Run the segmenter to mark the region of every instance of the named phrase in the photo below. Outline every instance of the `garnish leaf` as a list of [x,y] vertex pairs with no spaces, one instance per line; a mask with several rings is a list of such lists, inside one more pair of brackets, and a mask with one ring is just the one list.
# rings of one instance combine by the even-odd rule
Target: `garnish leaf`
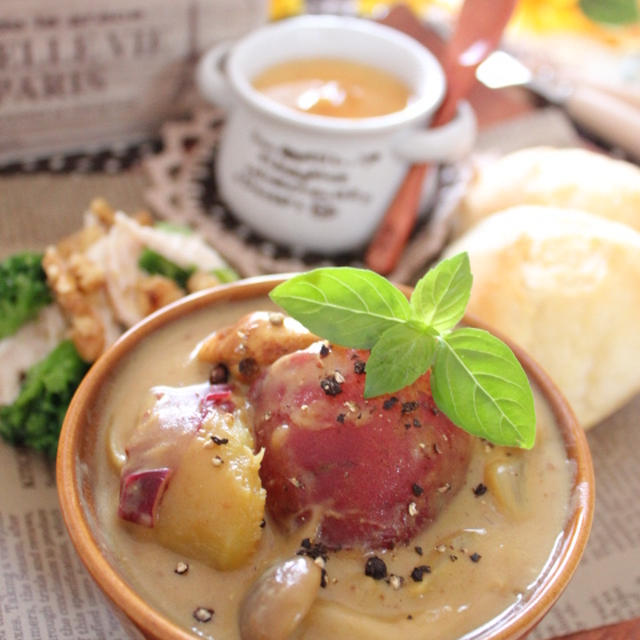
[[410,306],[420,320],[431,326],[438,331],[444,331],[450,329],[458,323],[462,318],[470,296],[472,281],[468,253],[462,253],[441,262],[438,267],[430,270],[417,284],[411,297]]
[[409,303],[402,293],[381,276],[371,271],[344,267],[321,268],[296,276],[276,287],[271,293],[271,298],[315,334],[342,346],[372,350],[366,365],[365,397],[369,398],[397,391],[413,383],[431,367],[431,390],[436,404],[457,426],[470,433],[501,445],[531,448],[535,440],[535,414],[533,397],[527,376],[510,348],[488,332],[471,328],[454,328],[462,317],[470,295],[472,280],[468,255],[463,253],[438,264],[418,282]]
[[296,276],[277,286],[270,294],[271,299],[304,325],[312,332],[335,343],[356,348],[370,349],[387,329],[407,321],[410,316],[410,308],[406,297],[383,277],[371,271],[346,267],[332,267],[318,269]]
[[372,349],[366,365],[366,375],[364,397],[368,398],[383,394],[397,391],[411,384],[428,370],[432,363],[435,352],[436,340],[434,336],[426,334],[418,328],[408,324],[400,324],[387,329],[378,340]]
[[587,17],[596,22],[614,25],[618,25],[631,24],[640,20],[640,11],[638,7],[637,0],[579,0],[579,6],[581,10]]
[[432,392],[436,404],[456,425],[473,434],[501,445],[531,448],[535,441],[535,413],[531,391],[527,377],[516,357],[506,344],[488,332],[473,328],[464,328],[454,332],[440,340],[431,379]]

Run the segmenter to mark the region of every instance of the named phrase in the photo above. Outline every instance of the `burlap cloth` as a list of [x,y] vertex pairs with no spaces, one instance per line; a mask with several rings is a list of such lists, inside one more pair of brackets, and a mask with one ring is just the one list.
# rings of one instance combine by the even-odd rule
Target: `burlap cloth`
[[0,258],[21,249],[40,249],[81,228],[83,214],[92,198],[102,194],[114,206],[130,213],[144,206],[143,193],[147,181],[140,166],[136,165],[129,169],[112,175],[101,173],[92,174],[62,173],[13,174],[0,176]]

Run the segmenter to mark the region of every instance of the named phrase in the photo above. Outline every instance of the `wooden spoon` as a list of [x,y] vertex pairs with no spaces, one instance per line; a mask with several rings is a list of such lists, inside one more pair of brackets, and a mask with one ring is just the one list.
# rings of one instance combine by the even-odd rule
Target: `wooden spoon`
[[[444,72],[447,80],[447,94],[429,126],[437,127],[447,123],[455,116],[459,101],[468,95],[475,81],[475,69],[497,46],[517,0],[464,0],[452,38],[447,45],[443,61]],[[388,274],[395,265],[415,224],[420,197],[429,164],[416,164],[410,168],[383,219],[365,255],[366,266],[382,274]]]

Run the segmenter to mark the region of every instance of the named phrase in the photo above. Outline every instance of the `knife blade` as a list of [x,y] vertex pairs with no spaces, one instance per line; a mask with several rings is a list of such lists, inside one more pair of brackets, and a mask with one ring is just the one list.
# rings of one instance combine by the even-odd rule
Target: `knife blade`
[[490,55],[476,70],[476,78],[488,88],[495,89],[511,86],[521,86],[542,97],[550,103],[560,106],[576,124],[608,145],[618,147],[640,161],[640,108],[636,105],[597,88],[585,84],[568,82],[552,71],[535,72],[514,56],[503,50],[498,50]]

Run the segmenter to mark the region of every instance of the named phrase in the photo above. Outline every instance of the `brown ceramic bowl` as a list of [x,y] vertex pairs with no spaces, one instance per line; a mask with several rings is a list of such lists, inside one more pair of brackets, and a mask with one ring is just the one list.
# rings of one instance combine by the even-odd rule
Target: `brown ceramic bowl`
[[[82,560],[98,584],[115,605],[123,618],[146,637],[161,640],[185,640],[196,637],[178,626],[146,602],[123,577],[98,526],[95,511],[95,478],[91,471],[100,452],[96,451],[96,432],[91,427],[91,410],[121,360],[155,331],[198,310],[209,309],[215,314],[216,309],[231,302],[256,300],[256,308],[264,307],[267,293],[284,278],[268,276],[223,286],[185,298],[151,316],[128,332],[95,363],[80,386],[72,401],[62,430],[57,461],[57,484],[64,519],[72,540]],[[563,396],[537,364],[517,347],[511,345],[530,378],[540,389],[553,411],[565,442],[567,457],[575,463],[576,473],[571,495],[573,510],[566,524],[563,538],[545,568],[536,588],[518,607],[513,607],[480,629],[465,636],[467,640],[514,640],[524,637],[544,616],[567,585],[583,553],[591,527],[594,499],[594,479],[590,454],[585,436]],[[482,325],[467,316],[465,323],[477,326]]]

